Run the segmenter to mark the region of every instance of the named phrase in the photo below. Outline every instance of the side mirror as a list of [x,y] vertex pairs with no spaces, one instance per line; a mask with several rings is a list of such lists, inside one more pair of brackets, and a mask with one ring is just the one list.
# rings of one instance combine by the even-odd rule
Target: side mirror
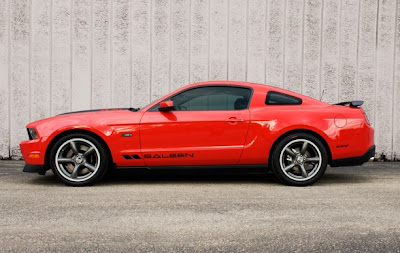
[[174,106],[173,101],[169,100],[168,101],[164,101],[160,103],[160,105],[159,110],[162,111],[167,112],[165,111],[170,111],[174,109]]

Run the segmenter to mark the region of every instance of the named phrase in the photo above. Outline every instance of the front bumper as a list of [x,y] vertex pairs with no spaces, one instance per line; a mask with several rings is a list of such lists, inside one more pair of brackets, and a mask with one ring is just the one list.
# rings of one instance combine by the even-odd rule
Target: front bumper
[[370,158],[375,156],[375,145],[374,145],[370,147],[365,154],[361,156],[345,158],[332,160],[331,164],[330,162],[331,167],[348,166],[354,166],[361,165],[366,162],[370,160]]
[[20,143],[20,149],[25,161],[27,164],[36,165],[43,165],[45,162],[45,149],[46,145],[44,145],[44,139],[42,138],[38,138],[40,139],[30,140],[24,141]]
[[30,164],[26,164],[23,169],[23,172],[33,173],[37,173],[41,175],[45,175],[45,174],[47,170],[45,167],[46,166],[40,165]]
[[41,174],[39,175],[44,175],[47,170],[48,170],[47,166],[45,166],[45,145],[43,144],[44,138],[38,138],[40,139],[29,140],[21,142],[20,145],[21,152],[24,158],[26,164],[23,169],[23,172],[36,173]]

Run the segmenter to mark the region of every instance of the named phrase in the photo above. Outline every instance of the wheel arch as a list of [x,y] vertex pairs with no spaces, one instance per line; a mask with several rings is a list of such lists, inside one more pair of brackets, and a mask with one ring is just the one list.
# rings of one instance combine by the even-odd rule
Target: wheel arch
[[98,140],[103,143],[106,148],[106,151],[109,156],[112,164],[113,162],[113,158],[110,150],[109,147],[106,142],[102,137],[95,133],[89,130],[83,129],[69,129],[71,130],[66,130],[59,133],[52,139],[46,149],[45,154],[45,159],[44,161],[46,170],[50,169],[50,153],[53,147],[58,140],[70,134],[80,134],[78,133],[90,135]]
[[315,137],[319,140],[320,140],[326,149],[328,154],[328,164],[330,164],[332,160],[332,156],[330,148],[327,142],[321,135],[314,131],[307,129],[293,129],[282,134],[277,138],[271,147],[269,154],[268,161],[268,165],[271,166],[272,164],[272,156],[276,147],[281,140],[287,136],[292,134],[299,133],[306,133],[311,135]]

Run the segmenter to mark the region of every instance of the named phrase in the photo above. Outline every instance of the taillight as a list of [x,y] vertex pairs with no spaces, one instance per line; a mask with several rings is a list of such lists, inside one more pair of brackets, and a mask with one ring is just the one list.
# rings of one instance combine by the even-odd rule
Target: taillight
[[369,126],[370,124],[370,122],[365,112],[363,112],[365,120],[366,121]]

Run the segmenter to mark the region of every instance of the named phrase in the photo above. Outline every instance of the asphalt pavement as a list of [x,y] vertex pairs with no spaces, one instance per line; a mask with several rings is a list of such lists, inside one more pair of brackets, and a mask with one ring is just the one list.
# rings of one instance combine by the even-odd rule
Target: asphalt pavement
[[313,186],[300,188],[285,186],[278,183],[272,174],[257,174],[153,173],[149,175],[130,173],[110,176],[97,185],[89,187],[69,187],[62,184],[50,171],[44,176],[22,172],[23,161],[0,161],[0,251],[5,252],[55,252],[216,252],[307,252],[311,251],[326,252],[400,252],[400,163],[370,163],[356,167],[328,168],[323,178]]

